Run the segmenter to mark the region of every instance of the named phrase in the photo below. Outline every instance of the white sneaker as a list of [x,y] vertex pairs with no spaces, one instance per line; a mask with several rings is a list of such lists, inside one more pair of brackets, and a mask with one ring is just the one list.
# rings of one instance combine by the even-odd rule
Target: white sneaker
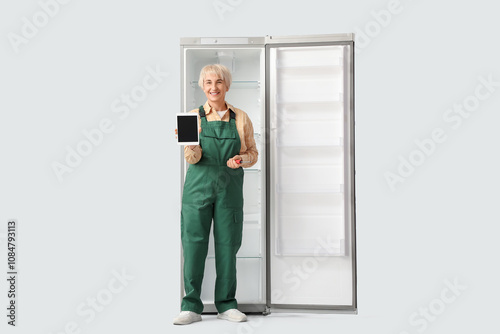
[[191,311],[181,311],[179,315],[175,318],[174,317],[173,324],[176,325],[185,325],[190,324],[194,322],[200,321],[202,320],[201,315]]
[[217,318],[231,321],[236,322],[243,322],[247,321],[247,318],[245,314],[236,309],[230,309],[226,311],[217,315]]

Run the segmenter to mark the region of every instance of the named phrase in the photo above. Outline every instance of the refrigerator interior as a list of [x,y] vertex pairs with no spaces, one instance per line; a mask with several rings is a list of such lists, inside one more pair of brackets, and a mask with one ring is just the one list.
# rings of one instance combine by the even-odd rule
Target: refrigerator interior
[[350,81],[349,64],[352,47],[348,44],[301,46],[277,45],[269,47],[269,67],[270,147],[270,241],[268,273],[270,280],[269,292],[271,305],[287,307],[300,306],[338,307],[354,305],[353,266],[351,200],[351,161],[350,122],[349,88]]
[[[264,50],[263,46],[251,47],[226,47],[217,45],[213,47],[183,46],[183,74],[184,82],[182,103],[185,113],[206,103],[206,97],[203,91],[198,85],[199,74],[204,65],[220,63],[227,66],[231,70],[233,83],[226,95],[226,100],[234,106],[246,112],[251,119],[254,129],[254,135],[259,153],[258,163],[250,168],[245,168],[244,185],[244,220],[242,245],[237,255],[237,278],[238,282],[236,297],[239,304],[265,304],[266,283],[265,278],[266,259],[265,246],[265,201],[265,172],[262,168],[265,164],[265,151],[264,143],[261,137],[264,132],[265,84]],[[213,242],[213,236],[211,232],[202,290],[202,299],[205,305],[205,311],[214,311],[215,260]],[[188,169],[188,164],[184,163],[184,172]]]

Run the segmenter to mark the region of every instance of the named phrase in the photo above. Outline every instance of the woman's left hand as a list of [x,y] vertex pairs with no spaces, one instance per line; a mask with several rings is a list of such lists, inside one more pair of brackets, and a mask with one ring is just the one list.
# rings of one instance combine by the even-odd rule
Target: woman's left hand
[[235,161],[236,160],[242,160],[241,156],[239,155],[237,155],[232,158],[231,158],[227,161],[227,165],[229,168],[236,169],[241,167],[242,166]]

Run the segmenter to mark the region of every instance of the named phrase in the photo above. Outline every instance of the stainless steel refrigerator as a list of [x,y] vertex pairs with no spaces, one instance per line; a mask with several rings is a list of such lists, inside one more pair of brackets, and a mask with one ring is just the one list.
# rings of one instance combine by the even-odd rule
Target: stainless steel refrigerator
[[[244,189],[244,217],[243,242],[237,256],[238,287],[236,297],[241,311],[269,313],[274,311],[357,312],[356,270],[354,127],[354,34],[331,34],[333,35],[200,38],[181,38],[181,112],[187,112],[205,103],[206,98],[197,81],[201,68],[208,64],[218,63],[226,65],[232,72],[233,82],[226,96],[228,102],[246,112],[252,121],[259,154],[259,163],[245,170]],[[215,260],[211,235],[202,290],[205,313],[216,312],[213,300],[215,276]],[[181,153],[183,179],[188,166]],[[181,298],[184,293],[181,283]]]

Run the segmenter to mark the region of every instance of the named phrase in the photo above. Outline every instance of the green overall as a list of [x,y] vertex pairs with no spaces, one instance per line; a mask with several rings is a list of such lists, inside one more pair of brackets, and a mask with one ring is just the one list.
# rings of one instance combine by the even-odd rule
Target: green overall
[[202,149],[202,156],[198,163],[189,166],[185,180],[182,199],[181,222],[181,236],[184,260],[183,269],[185,294],[181,306],[181,311],[192,311],[199,314],[203,312],[203,304],[200,297],[212,219],[214,223],[213,228],[216,267],[215,300],[215,305],[219,313],[237,307],[237,302],[235,298],[236,288],[236,254],[240,247],[242,238],[243,216],[243,179],[244,173],[242,168],[233,169],[226,166],[227,160],[239,154],[241,148],[241,144],[235,121],[235,113],[230,109],[230,121],[206,121],[204,108],[200,106],[199,111],[201,123],[200,145]]

